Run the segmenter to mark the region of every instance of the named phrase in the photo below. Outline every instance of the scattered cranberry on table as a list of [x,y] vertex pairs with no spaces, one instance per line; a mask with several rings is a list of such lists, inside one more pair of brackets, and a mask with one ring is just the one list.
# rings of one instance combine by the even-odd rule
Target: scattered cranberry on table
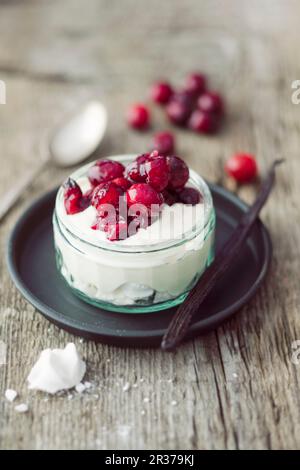
[[148,109],[145,105],[141,104],[136,104],[132,106],[128,109],[127,116],[127,120],[129,125],[133,128],[137,130],[142,130],[146,129],[149,125],[150,119],[150,114]]
[[166,158],[167,157],[158,155],[154,158],[148,162],[144,163],[144,170],[146,174],[146,182],[152,186],[155,189],[160,192],[166,188],[168,184],[169,180],[169,169]]
[[245,153],[238,153],[229,158],[225,165],[225,169],[226,173],[240,183],[245,183],[253,181],[257,177],[258,169],[255,157],[253,155]]
[[167,116],[172,123],[178,126],[185,126],[195,104],[195,100],[194,96],[190,91],[183,90],[175,92],[166,108]]
[[163,131],[165,132],[157,132],[153,137],[153,148],[157,150],[160,155],[169,155],[173,153],[175,149],[175,138],[173,134],[172,133],[168,131]]
[[[208,87],[206,76],[201,73],[196,72],[188,74],[183,88],[175,90],[170,83],[163,81],[154,82],[150,90],[151,100],[160,105],[164,105],[167,118],[172,124],[182,127],[186,127],[199,134],[214,134],[219,130],[224,114],[224,103],[221,95],[215,91],[211,91]],[[140,103],[131,107],[127,115],[127,119],[130,126],[136,129],[143,130],[148,127],[150,118],[148,108]],[[164,150],[164,145],[169,146],[165,144],[162,137],[157,137],[157,145],[153,146],[158,149],[161,154],[168,154],[169,150]]]
[[195,95],[191,92],[187,90],[180,90],[175,92],[172,98],[172,102],[173,101],[183,104],[188,112],[191,112],[195,104]]
[[216,92],[207,89],[207,81],[205,75],[198,73],[193,73],[188,76],[183,90],[175,90],[171,98],[166,107],[166,113],[169,121],[178,126],[186,127],[195,132],[201,134],[212,134],[218,132],[224,113],[224,103],[221,95]]
[[207,113],[212,113],[218,115],[222,115],[224,110],[224,105],[223,100],[219,94],[215,92],[210,92],[208,91],[204,93],[198,98],[197,105],[200,110]]
[[186,90],[192,93],[196,96],[198,96],[205,91],[206,87],[206,78],[203,74],[197,73],[191,73],[191,74],[187,76],[185,87],[185,91]]
[[184,126],[186,123],[189,117],[190,113],[190,109],[187,105],[182,102],[175,100],[172,99],[168,105],[166,107],[166,112],[169,119],[172,123],[178,126]]
[[153,101],[159,104],[166,104],[170,99],[173,93],[173,90],[170,84],[166,82],[157,82],[152,85],[150,92],[150,95]]

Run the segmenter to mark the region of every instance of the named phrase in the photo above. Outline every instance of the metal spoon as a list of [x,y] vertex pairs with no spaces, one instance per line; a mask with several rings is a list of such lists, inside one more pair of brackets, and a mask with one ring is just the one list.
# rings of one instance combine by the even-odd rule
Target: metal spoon
[[16,203],[22,194],[32,183],[45,166],[52,160],[58,167],[65,167],[72,166],[79,163],[87,158],[97,149],[105,134],[107,123],[107,115],[106,110],[100,102],[96,101],[91,101],[54,132],[49,143],[49,156],[30,172],[25,175],[0,201],[0,221]]

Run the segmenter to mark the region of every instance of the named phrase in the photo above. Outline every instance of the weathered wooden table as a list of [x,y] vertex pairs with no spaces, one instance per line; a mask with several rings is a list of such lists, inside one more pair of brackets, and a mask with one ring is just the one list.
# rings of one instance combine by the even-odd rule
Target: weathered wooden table
[[[5,194],[21,175],[45,157],[48,131],[68,112],[91,97],[99,96],[108,107],[110,119],[108,137],[100,155],[143,151],[149,144],[152,133],[136,134],[128,130],[124,121],[124,113],[128,103],[145,99],[149,85],[154,79],[165,77],[178,84],[189,70],[202,70],[210,76],[213,86],[222,90],[228,102],[227,125],[221,134],[212,138],[202,138],[183,131],[177,131],[179,151],[193,167],[210,180],[228,186],[223,171],[224,160],[238,149],[256,153],[262,171],[276,156],[285,157],[288,161],[278,174],[278,184],[263,214],[263,218],[271,233],[274,246],[274,257],[268,278],[253,301],[234,318],[212,333],[186,344],[176,354],[165,354],[158,350],[121,349],[79,340],[51,325],[24,300],[9,279],[4,259],[7,234],[28,202],[63,180],[67,173],[49,166],[0,226],[0,339],[7,345],[6,364],[0,366],[0,448],[133,449],[191,449],[300,448],[300,413],[299,366],[296,351],[294,361],[292,343],[300,338],[299,295],[300,215],[299,211],[300,181],[300,107],[291,102],[291,82],[300,78],[300,66],[298,58],[300,4],[295,0],[252,1],[230,0],[141,1],[69,0],[13,2],[2,0],[0,4],[0,80],[5,81],[7,89],[7,105],[0,105],[0,194]],[[87,393],[51,397],[27,391],[26,376],[41,350],[46,347],[61,347],[73,340],[88,363],[87,379],[93,383],[93,389]],[[3,397],[7,387],[16,389],[20,395],[19,402],[29,403],[30,413],[19,415]],[[255,193],[253,187],[245,187],[238,193],[249,202]],[[167,126],[158,109],[153,109],[157,129]],[[128,381],[132,387],[124,393],[123,386]]]

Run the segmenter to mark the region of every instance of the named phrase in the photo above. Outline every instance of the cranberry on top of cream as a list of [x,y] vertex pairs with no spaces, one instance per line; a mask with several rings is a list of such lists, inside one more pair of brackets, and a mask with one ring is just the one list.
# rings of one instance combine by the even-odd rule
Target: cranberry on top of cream
[[186,186],[189,178],[189,168],[179,156],[169,156],[161,155],[156,151],[138,156],[125,167],[121,162],[107,159],[99,160],[88,169],[87,176],[89,183],[89,187],[80,186],[78,181],[69,178],[64,184],[64,205],[66,214],[73,215],[85,211],[92,205],[94,218],[90,225],[90,229],[104,232],[106,239],[110,241],[123,240],[136,234],[139,230],[147,228],[155,222],[166,205],[171,206],[178,203],[194,206],[201,202],[202,196],[198,190]]

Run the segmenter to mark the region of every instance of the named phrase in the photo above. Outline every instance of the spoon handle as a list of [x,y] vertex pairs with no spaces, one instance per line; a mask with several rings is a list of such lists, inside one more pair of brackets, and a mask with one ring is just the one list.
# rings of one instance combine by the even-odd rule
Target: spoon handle
[[42,161],[31,171],[27,173],[1,198],[0,203],[0,222],[4,218],[6,214],[10,211],[22,195],[30,186],[49,161],[48,159]]

